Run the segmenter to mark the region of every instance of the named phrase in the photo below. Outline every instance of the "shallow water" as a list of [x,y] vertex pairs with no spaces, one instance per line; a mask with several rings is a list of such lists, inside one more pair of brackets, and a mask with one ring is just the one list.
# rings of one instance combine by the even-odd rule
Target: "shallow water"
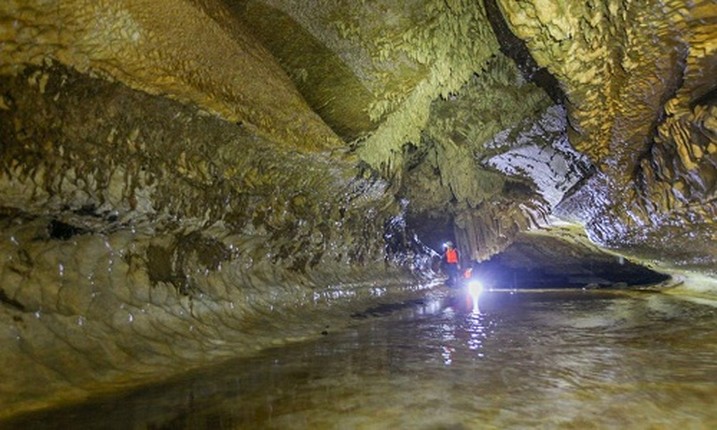
[[83,405],[23,416],[3,426],[11,428],[184,428],[188,429],[251,428],[300,429],[384,429],[563,428],[700,429],[717,428],[717,309],[656,293],[636,292],[567,291],[519,293],[485,292],[476,303],[463,293],[429,298],[400,308],[382,307],[355,316],[355,324],[340,333],[329,332],[321,339],[265,352],[262,356],[236,361],[195,373],[177,381],[120,396],[95,399]]

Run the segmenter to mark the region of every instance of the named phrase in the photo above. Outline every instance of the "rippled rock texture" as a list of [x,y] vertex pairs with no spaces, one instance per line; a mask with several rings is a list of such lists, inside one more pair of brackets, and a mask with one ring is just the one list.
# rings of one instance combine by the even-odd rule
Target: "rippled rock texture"
[[570,143],[579,151],[588,156],[599,171],[564,204],[560,215],[579,218],[597,243],[635,253],[646,259],[664,260],[674,268],[705,271],[713,276],[717,261],[715,217],[715,177],[717,142],[715,123],[717,108],[714,95],[717,60],[714,40],[717,33],[717,7],[712,1],[622,2],[615,1],[575,2],[532,2],[498,1],[511,28],[526,44],[536,61],[557,77],[567,97],[571,128]]
[[[325,310],[331,304],[381,297],[389,286],[409,279],[397,269],[405,255],[399,207],[386,191],[386,182],[361,170],[347,156],[279,151],[274,143],[246,131],[242,125],[218,119],[189,106],[81,74],[61,66],[43,68],[30,67],[14,77],[2,77],[0,87],[8,106],[0,119],[3,143],[2,280],[3,355],[9,383],[2,386],[4,403],[31,401],[54,389],[72,398],[98,380],[118,384],[141,381],[144,374],[164,374],[221,357],[247,353],[290,339],[316,335],[335,323],[319,317],[302,322],[292,314]],[[389,236],[403,256],[394,256],[386,247],[383,235]]]
[[[511,267],[526,259],[523,270],[550,264],[551,272],[580,273],[591,260],[606,263],[600,279],[620,283],[608,270],[639,279],[640,268],[612,263],[623,257],[669,273],[717,276],[715,184],[717,180],[717,6],[710,0],[688,2],[453,0],[392,1],[180,0],[11,0],[0,3],[0,262],[0,357],[6,365],[0,396],[4,414],[165,376],[224,357],[248,354],[273,344],[318,335],[369,303],[410,293],[432,277],[434,252],[447,237],[456,241],[465,259]],[[523,233],[548,227],[557,219],[585,232],[593,245],[576,247],[550,227],[538,236]]]

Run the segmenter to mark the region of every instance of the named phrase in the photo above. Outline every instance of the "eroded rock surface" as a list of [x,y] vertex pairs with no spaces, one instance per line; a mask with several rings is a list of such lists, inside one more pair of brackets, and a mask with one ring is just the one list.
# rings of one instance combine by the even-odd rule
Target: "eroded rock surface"
[[[0,292],[0,359],[7,364],[0,394],[1,416],[100,391],[146,382],[225,357],[252,353],[268,346],[316,335],[377,300],[394,300],[434,279],[435,252],[445,239],[454,239],[466,259],[509,267],[540,268],[578,279],[590,263],[606,269],[584,279],[653,281],[639,264],[670,274],[717,279],[715,184],[717,180],[717,5],[711,0],[684,2],[489,0],[372,1],[196,0],[153,1],[131,0],[11,0],[0,3]],[[550,226],[556,219],[586,233],[592,244],[576,246]]]
[[[714,225],[715,205],[714,201],[715,133],[710,127],[715,110],[714,79],[717,62],[714,42],[717,29],[717,6],[712,1],[644,3],[608,1],[584,2],[555,2],[549,8],[542,2],[499,1],[503,13],[516,35],[525,41],[536,61],[557,77],[568,98],[572,145],[590,158],[603,175],[580,188],[560,213],[567,218],[577,215],[595,241],[611,247],[624,248],[646,259],[664,259],[672,265],[714,273],[716,250],[713,245],[717,230]],[[687,235],[697,239],[690,245]]]
[[[29,67],[17,75],[0,78],[0,91],[10,103],[0,116],[3,143],[2,218],[0,310],[5,378],[1,395],[8,414],[16,408],[42,406],[48,393],[69,399],[81,397],[93,387],[102,389],[136,383],[224,357],[246,354],[289,340],[318,334],[337,322],[319,316],[302,322],[300,312],[329,312],[328,307],[380,298],[389,286],[400,289],[412,277],[398,270],[407,254],[402,224],[384,225],[401,216],[401,209],[387,191],[388,183],[359,169],[350,157],[320,153],[287,152],[237,125],[167,99],[132,90],[123,85],[89,77],[61,66]],[[390,236],[399,255],[386,249],[383,236]]]

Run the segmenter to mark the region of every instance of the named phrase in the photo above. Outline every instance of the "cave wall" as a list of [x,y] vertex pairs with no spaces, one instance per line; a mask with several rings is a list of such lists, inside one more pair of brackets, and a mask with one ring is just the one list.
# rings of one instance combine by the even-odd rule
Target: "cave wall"
[[[1,355],[6,376],[0,392],[5,414],[63,399],[78,399],[92,391],[143,383],[222,358],[251,354],[263,348],[315,335],[349,321],[348,315],[363,303],[380,298],[388,289],[396,293],[421,287],[404,268],[418,260],[406,257],[400,207],[389,193],[387,183],[354,163],[322,153],[292,153],[237,124],[209,115],[199,108],[135,90],[58,65],[26,67],[20,74],[0,77],[0,90],[8,104],[0,113],[2,213],[0,316],[3,326]],[[386,247],[384,236],[391,234],[396,254]],[[322,310],[337,317],[304,316]]]
[[413,273],[425,257],[412,257],[401,220],[403,209],[389,191],[389,183],[357,162],[334,132],[311,110],[277,61],[217,2],[15,2],[0,4],[2,44],[0,79],[0,220],[3,230],[0,299],[0,317],[3,325],[0,353],[6,376],[0,390],[2,416],[62,401],[78,400],[92,393],[145,383],[224,358],[251,354],[268,347],[313,336],[350,322],[349,314],[391,292],[393,298],[423,287]]
[[713,277],[717,261],[715,214],[715,121],[714,77],[717,65],[714,40],[717,35],[717,8],[712,1],[624,2],[612,1],[556,2],[547,7],[544,2],[520,2],[504,0],[497,2],[513,32],[525,42],[536,62],[557,77],[566,96],[570,126],[570,143],[592,161],[599,171],[565,200],[555,213],[565,219],[576,220],[585,226],[591,239],[601,245],[616,249],[650,262],[661,261],[665,269],[701,271]]

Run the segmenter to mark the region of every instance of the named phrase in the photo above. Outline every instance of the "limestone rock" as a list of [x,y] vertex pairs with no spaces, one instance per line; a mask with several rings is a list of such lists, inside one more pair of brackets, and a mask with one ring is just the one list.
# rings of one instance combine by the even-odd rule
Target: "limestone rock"
[[266,347],[318,335],[327,324],[339,328],[346,316],[378,301],[416,293],[436,280],[435,251],[446,238],[456,241],[466,263],[521,270],[570,285],[614,286],[661,278],[650,270],[711,281],[703,291],[714,296],[717,264],[717,158],[717,7],[713,1],[523,0],[334,1],[238,0],[7,0],[0,3],[0,322],[0,360],[8,364],[0,391],[1,416],[83,397],[98,390],[136,385],[226,357],[251,354]]

